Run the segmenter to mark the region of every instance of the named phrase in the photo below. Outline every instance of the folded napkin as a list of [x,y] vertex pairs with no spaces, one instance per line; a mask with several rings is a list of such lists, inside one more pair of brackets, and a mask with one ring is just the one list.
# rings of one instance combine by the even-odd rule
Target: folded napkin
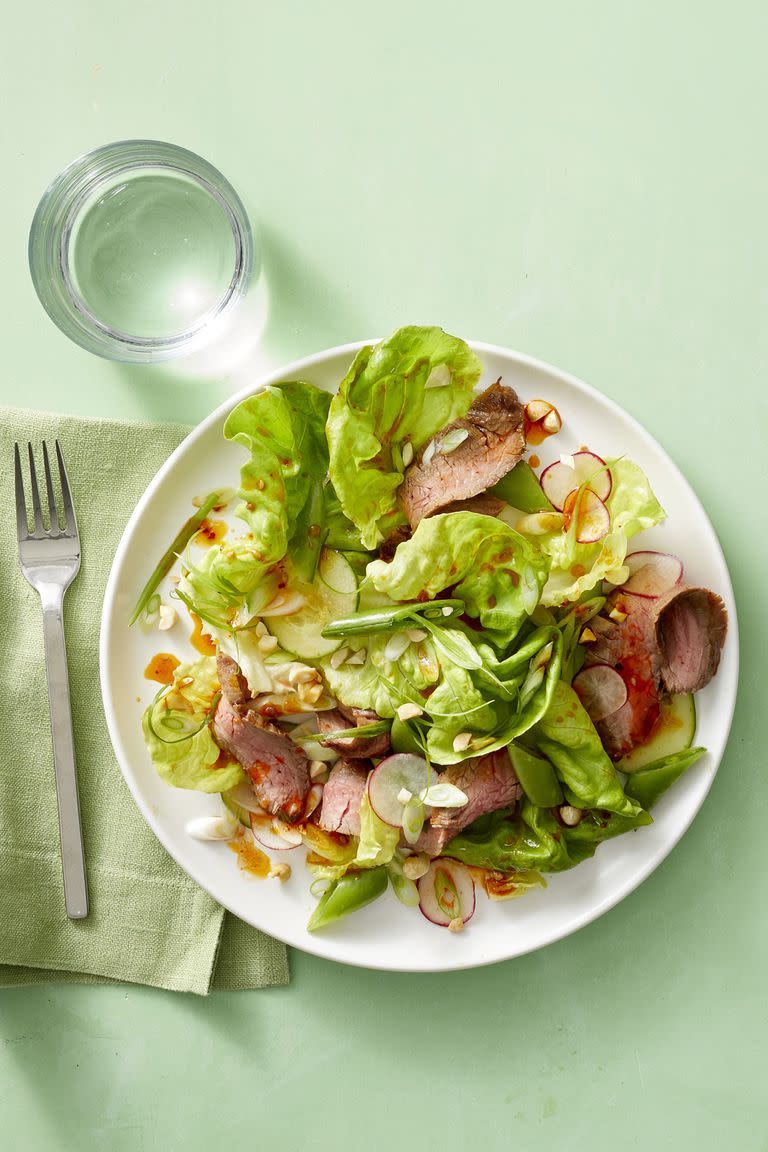
[[[180,426],[95,421],[0,408],[0,664],[3,698],[0,707],[0,986],[60,981],[137,983],[204,994],[212,988],[251,988],[288,983],[286,948],[230,915],[180,870],[144,822],[121,776],[107,733],[99,688],[98,639],[103,593],[114,552],[126,522],[145,486],[188,430]],[[76,508],[83,555],[80,574],[66,595],[65,616],[81,810],[90,894],[90,916],[82,921],[69,921],[64,910],[55,790],[39,598],[20,573],[15,532],[12,453],[13,443],[57,438],[61,441]]]

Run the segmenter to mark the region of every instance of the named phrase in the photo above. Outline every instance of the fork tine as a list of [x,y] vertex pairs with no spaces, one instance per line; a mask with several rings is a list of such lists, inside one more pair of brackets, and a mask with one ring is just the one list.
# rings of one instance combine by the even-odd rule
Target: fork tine
[[52,479],[49,456],[46,442],[42,441],[42,447],[47,495],[50,518],[50,528],[52,533],[56,532],[60,527],[60,520],[58,512],[56,498]]
[[33,449],[31,442],[28,445],[28,450],[30,473],[30,482],[35,532],[42,535],[44,531],[39,493]]
[[24,490],[19,446],[16,442],[14,446],[15,468],[15,492],[17,527],[17,537],[20,542],[28,537],[29,533]]
[[74,507],[62,453],[58,439],[56,439],[55,444],[63,501],[67,532],[72,535],[77,535],[77,526]]

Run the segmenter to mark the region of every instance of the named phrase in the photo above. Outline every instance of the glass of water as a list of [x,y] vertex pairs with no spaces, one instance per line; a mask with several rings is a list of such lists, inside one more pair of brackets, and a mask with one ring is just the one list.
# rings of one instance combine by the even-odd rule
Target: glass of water
[[221,173],[200,156],[165,142],[133,139],[104,146],[74,161],[52,183],[39,204],[29,234],[29,262],[35,289],[46,311],[62,331],[85,349],[111,359],[135,363],[161,362],[193,351],[214,340],[240,300],[255,270],[252,231],[239,196]]

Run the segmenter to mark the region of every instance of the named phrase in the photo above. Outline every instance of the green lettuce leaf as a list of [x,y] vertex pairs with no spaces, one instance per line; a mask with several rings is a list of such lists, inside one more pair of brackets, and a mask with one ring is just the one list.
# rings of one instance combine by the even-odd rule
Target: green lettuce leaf
[[396,492],[403,479],[402,445],[408,440],[417,452],[442,428],[466,413],[482,370],[480,361],[464,342],[436,327],[407,327],[397,330],[387,341],[360,349],[331,403],[327,424],[331,478],[345,515],[358,526],[365,547],[372,550],[406,519],[397,504]]
[[400,544],[391,563],[375,560],[367,568],[367,579],[378,590],[399,601],[433,598],[446,588],[454,587],[453,595],[465,601],[467,614],[478,619],[493,643],[507,645],[515,637],[521,625],[535,609],[548,574],[549,563],[539,548],[502,521],[478,513],[463,511],[437,515],[421,521],[411,539]]
[[400,839],[400,829],[391,826],[382,821],[371,807],[365,792],[360,807],[361,831],[356,855],[353,864],[358,867],[374,867],[389,863],[393,858]]
[[[654,495],[643,471],[630,460],[622,458],[611,464],[613,486],[607,504],[611,519],[611,529],[602,540],[591,544],[579,544],[575,539],[575,533],[564,531],[534,539],[551,560],[550,576],[542,595],[542,605],[553,606],[576,600],[585,592],[594,588],[604,579],[620,572],[624,564],[629,538],[665,520],[665,512]],[[574,570],[584,572],[574,577]]]
[[567,802],[577,807],[611,812],[637,820],[642,812],[641,806],[626,795],[614,766],[604,749],[592,722],[573,689],[561,680],[555,688],[545,713],[528,735],[533,746],[552,763],[558,778],[565,787]]
[[625,787],[626,794],[647,809],[651,808],[661,797],[707,750],[703,747],[693,747],[667,756],[652,762],[629,778]]
[[[157,772],[165,782],[176,787],[211,793],[224,792],[246,779],[243,769],[235,762],[216,768],[221,751],[212,737],[208,720],[219,687],[214,657],[205,657],[193,663],[180,665],[175,671],[173,684],[167,693],[145,711],[142,721],[144,739]],[[170,742],[159,738],[158,713],[182,719],[195,732],[188,737]]]
[[512,817],[507,812],[496,812],[477,821],[447,845],[444,854],[472,866],[513,873],[519,871],[557,872],[567,870],[593,856],[600,843],[641,826],[651,823],[651,817],[640,808],[635,816],[588,812],[575,828],[562,826],[549,809],[534,806],[525,798],[519,816]]
[[256,543],[246,537],[236,537],[207,550],[197,565],[187,560],[176,593],[190,610],[194,611],[210,629],[227,629],[234,625],[247,622],[274,597],[278,589],[279,570],[264,559],[264,554]]
[[[529,731],[547,712],[558,686],[561,664],[562,638],[556,630],[550,629],[552,648],[548,661],[538,669],[532,666],[541,647],[530,657],[521,683],[517,682],[506,702],[503,697],[489,702],[487,693],[478,690],[472,677],[479,679],[483,673],[462,672],[466,680],[460,680],[461,670],[443,670],[442,682],[423,705],[434,721],[427,734],[427,752],[435,763],[443,765],[458,762],[472,755],[487,754],[506,747]],[[471,731],[476,736],[468,749],[457,752],[453,746],[454,736],[463,731]],[[438,711],[453,712],[452,716],[439,716]]]
[[241,469],[239,494],[242,501],[236,512],[251,528],[259,558],[268,566],[282,559],[290,542],[293,565],[301,579],[310,582],[314,575],[321,546],[327,532],[326,519],[332,513],[337,536],[345,535],[345,547],[360,548],[359,535],[339,512],[336,496],[327,480],[329,461],[326,424],[331,398],[329,393],[304,381],[290,381],[271,386],[241,402],[228,416],[224,429],[225,438],[240,443],[251,456]]
[[420,692],[437,684],[440,674],[440,665],[433,646],[428,639],[418,645],[411,644],[396,661],[388,660],[384,652],[390,637],[386,632],[367,636],[350,638],[347,644],[351,655],[362,653],[364,657],[363,664],[351,664],[348,660],[338,668],[332,667],[330,655],[318,661],[331,693],[344,704],[350,707],[374,710],[381,718],[393,718],[398,706],[409,701],[423,704]]

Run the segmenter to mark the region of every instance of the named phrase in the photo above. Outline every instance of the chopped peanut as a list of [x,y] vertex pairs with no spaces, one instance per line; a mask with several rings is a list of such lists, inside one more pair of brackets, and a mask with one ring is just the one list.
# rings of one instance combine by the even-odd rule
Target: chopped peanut
[[468,732],[463,732],[455,735],[453,742],[453,750],[456,752],[460,752],[466,750],[469,746],[473,738],[472,733]]
[[456,917],[451,920],[447,926],[449,931],[455,933],[463,931],[465,926],[462,917]]
[[397,716],[401,721],[405,721],[416,718],[423,715],[423,709],[415,703],[408,702],[399,706],[397,710]]
[[583,810],[569,805],[565,805],[560,808],[560,816],[564,824],[570,827],[574,827],[579,824],[583,816]]
[[175,624],[178,618],[175,609],[171,606],[165,604],[161,604],[159,610],[158,629],[162,631],[170,630]]
[[406,634],[410,642],[418,644],[427,638],[428,634],[424,629],[408,629]]
[[403,863],[403,873],[409,879],[415,881],[424,876],[429,869],[430,865],[430,857],[425,853],[420,853],[406,858]]
[[311,760],[309,768],[310,781],[315,782],[324,782],[327,780],[329,771],[328,766],[324,761],[316,760]]
[[341,647],[331,654],[329,663],[332,669],[338,669],[346,660],[349,655],[349,647]]
[[291,867],[289,864],[280,862],[273,864],[268,875],[270,878],[274,878],[284,882],[290,878],[291,874]]
[[543,419],[541,423],[544,430],[551,434],[556,434],[561,430],[562,424],[562,420],[557,409],[552,408]]

